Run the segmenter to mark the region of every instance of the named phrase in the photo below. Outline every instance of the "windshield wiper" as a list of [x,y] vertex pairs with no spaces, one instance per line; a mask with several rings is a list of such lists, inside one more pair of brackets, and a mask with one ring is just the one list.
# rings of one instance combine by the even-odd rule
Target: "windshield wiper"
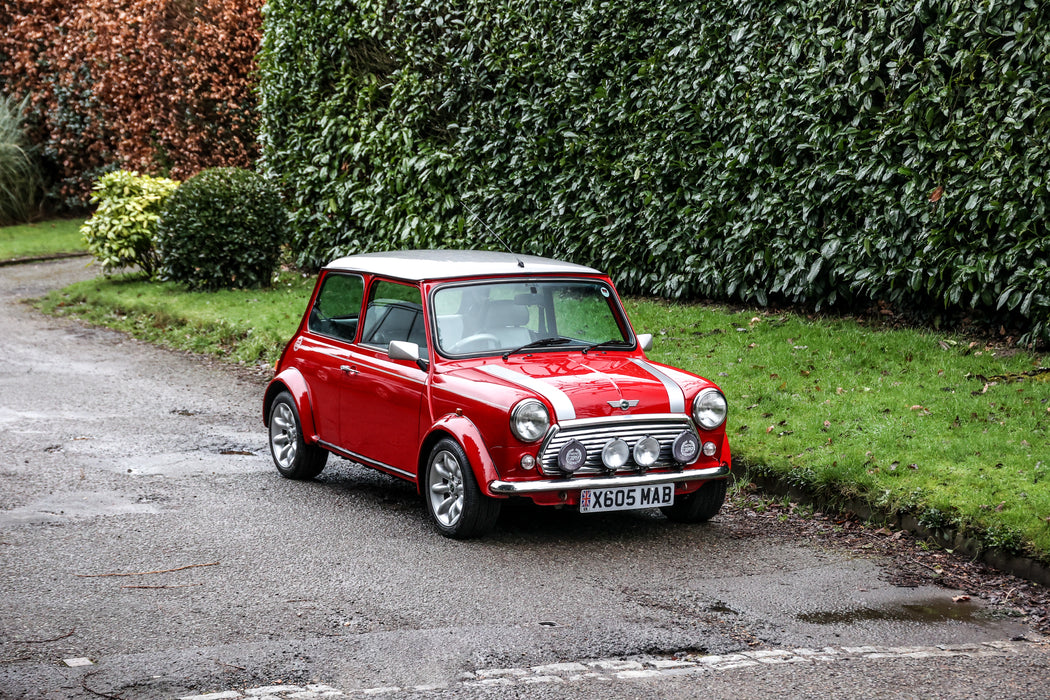
[[580,342],[570,338],[557,336],[540,339],[508,351],[501,356],[505,362],[511,355],[530,349],[553,346],[574,342]]
[[602,342],[589,345],[581,350],[583,354],[586,354],[592,350],[608,347],[629,347],[633,345],[633,343],[629,341],[625,341],[621,339],[611,339]]

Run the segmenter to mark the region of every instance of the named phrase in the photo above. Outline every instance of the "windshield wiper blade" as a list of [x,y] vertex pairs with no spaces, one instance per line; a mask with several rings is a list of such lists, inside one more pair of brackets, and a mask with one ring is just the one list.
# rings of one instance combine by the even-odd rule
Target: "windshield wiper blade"
[[540,339],[508,351],[501,356],[505,362],[512,354],[516,354],[525,350],[536,348],[546,347],[560,345],[573,342],[578,342],[571,338],[558,336]]
[[611,339],[609,340],[592,344],[582,349],[582,354],[587,354],[589,351],[605,347],[629,347],[633,345],[633,343],[629,341],[625,341],[621,339]]

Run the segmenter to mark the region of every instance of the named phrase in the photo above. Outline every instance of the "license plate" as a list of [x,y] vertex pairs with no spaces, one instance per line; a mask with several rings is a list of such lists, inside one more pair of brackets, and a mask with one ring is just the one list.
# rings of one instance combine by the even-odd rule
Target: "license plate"
[[589,489],[581,491],[579,509],[581,513],[605,512],[651,508],[672,505],[674,501],[674,484],[663,484],[661,485],[620,487],[603,489]]

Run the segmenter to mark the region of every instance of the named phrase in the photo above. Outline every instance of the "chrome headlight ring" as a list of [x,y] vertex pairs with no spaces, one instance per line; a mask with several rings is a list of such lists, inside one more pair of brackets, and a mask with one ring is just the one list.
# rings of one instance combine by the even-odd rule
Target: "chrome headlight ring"
[[709,387],[698,393],[692,404],[692,417],[695,423],[703,430],[713,430],[721,426],[726,420],[728,413],[728,405],[724,396],[719,390]]
[[535,399],[524,399],[514,406],[510,415],[510,427],[513,434],[521,441],[527,443],[536,442],[546,434],[550,426],[550,413],[543,403]]

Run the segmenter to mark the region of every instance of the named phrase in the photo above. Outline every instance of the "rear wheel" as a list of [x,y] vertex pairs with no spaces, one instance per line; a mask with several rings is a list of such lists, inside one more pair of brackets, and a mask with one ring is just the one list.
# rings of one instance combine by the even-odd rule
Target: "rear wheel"
[[270,409],[269,420],[269,445],[274,462],[280,474],[286,478],[304,480],[312,479],[322,472],[327,460],[328,452],[319,446],[306,444],[303,435],[297,408],[293,398],[288,392],[282,392],[275,399]]
[[676,499],[673,505],[662,507],[661,510],[668,519],[676,522],[691,523],[706,522],[719,513],[724,502],[728,484],[728,479],[721,479],[716,481],[709,481],[692,493]]
[[428,458],[424,488],[425,501],[432,521],[441,533],[451,538],[464,539],[481,536],[490,531],[498,518],[501,502],[487,497],[481,493],[466,455],[462,448],[456,441],[446,438],[437,443]]

